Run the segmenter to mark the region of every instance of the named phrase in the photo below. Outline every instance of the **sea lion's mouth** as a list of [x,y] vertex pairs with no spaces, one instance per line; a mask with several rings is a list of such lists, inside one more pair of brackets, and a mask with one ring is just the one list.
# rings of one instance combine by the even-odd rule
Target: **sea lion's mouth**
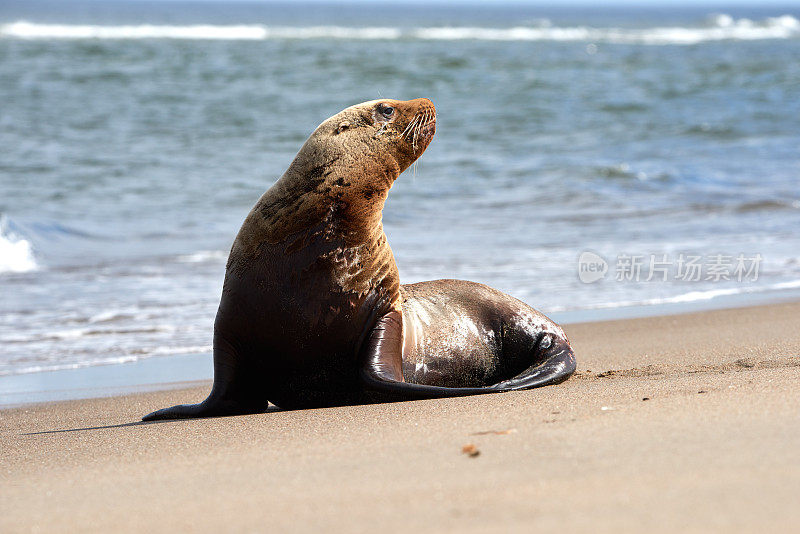
[[426,148],[435,132],[436,126],[436,113],[434,107],[427,107],[415,115],[403,132],[403,135],[412,145],[415,152],[420,148]]
[[430,138],[435,134],[436,126],[436,122],[435,117],[433,119],[423,126],[420,132],[420,136],[424,139]]

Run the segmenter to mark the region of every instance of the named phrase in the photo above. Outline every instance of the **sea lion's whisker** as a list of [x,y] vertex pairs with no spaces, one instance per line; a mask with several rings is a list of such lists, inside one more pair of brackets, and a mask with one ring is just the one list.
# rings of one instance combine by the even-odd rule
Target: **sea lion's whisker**
[[410,122],[405,131],[404,135],[407,139],[413,143],[414,139],[414,129],[415,129],[419,119],[419,115],[415,115],[413,119]]
[[426,108],[416,114],[403,131],[401,135],[411,141],[413,149],[415,152],[418,147],[418,141],[424,129],[435,121],[435,113],[431,108]]
[[402,135],[405,136],[409,133],[411,132],[419,118],[418,114],[409,123],[404,131]]
[[416,114],[410,122],[406,128],[406,132],[414,131],[413,130],[413,129],[419,121],[421,117],[420,118],[420,114]]
[[428,120],[426,124],[426,126],[427,126],[435,122],[435,114],[434,110],[430,109],[428,111]]
[[414,134],[414,141],[413,145],[415,152],[417,148],[417,141],[421,132],[421,131],[425,124],[424,116],[425,112],[422,113],[424,114],[420,115],[421,119],[415,127]]
[[415,127],[415,136],[417,136],[424,123],[424,113],[420,113],[420,118]]
[[410,141],[413,139],[413,129],[415,125],[413,122],[409,127],[408,131],[404,133],[404,137]]

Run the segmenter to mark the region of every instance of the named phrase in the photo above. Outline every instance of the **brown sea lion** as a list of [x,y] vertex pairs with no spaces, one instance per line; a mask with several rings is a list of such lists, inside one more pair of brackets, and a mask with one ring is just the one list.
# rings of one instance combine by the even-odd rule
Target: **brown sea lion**
[[370,402],[441,397],[514,390],[556,383],[566,379],[576,369],[573,353],[560,327],[522,302],[482,284],[455,280],[441,280],[401,286],[395,261],[382,227],[382,208],[396,178],[424,152],[435,133],[436,112],[429,99],[399,101],[383,99],[353,106],[326,120],[310,136],[284,175],[262,196],[247,217],[232,246],[214,331],[214,385],[208,398],[199,404],[174,406],[151,413],[144,420],[232,415],[265,411],[269,400],[282,408],[315,407]]

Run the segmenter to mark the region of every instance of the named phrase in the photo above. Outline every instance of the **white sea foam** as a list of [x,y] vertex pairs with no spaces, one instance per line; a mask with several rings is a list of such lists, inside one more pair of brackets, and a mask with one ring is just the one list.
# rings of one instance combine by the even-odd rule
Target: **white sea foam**
[[107,365],[129,363],[139,360],[136,356],[120,356],[122,357],[107,358],[99,360],[76,362],[61,364],[51,363],[44,363],[40,365],[34,365],[12,370],[0,370],[0,376],[5,376],[52,371],[76,369],[101,365]]
[[17,273],[35,271],[38,267],[33,252],[31,243],[7,229],[7,225],[5,220],[0,217],[0,274],[12,272]]
[[226,261],[228,257],[228,253],[224,251],[214,250],[209,251],[199,251],[191,254],[178,256],[177,258],[178,262],[187,263],[223,262]]
[[5,376],[52,371],[76,369],[105,365],[112,365],[136,362],[150,357],[159,356],[190,354],[201,354],[210,353],[213,348],[209,345],[189,345],[187,346],[159,346],[140,351],[135,354],[129,354],[112,357],[95,358],[81,361],[65,362],[46,361],[33,365],[12,369],[0,369],[0,376]]
[[428,27],[420,28],[313,26],[306,27],[251,25],[155,25],[151,24],[116,26],[45,24],[22,21],[0,25],[0,37],[34,39],[205,39],[218,40],[319,39],[368,40],[474,40],[497,41],[584,41],[589,42],[661,45],[666,44],[689,45],[708,41],[778,39],[800,38],[800,21],[789,14],[756,21],[744,18],[736,19],[723,13],[712,17],[706,26],[631,28],[596,28],[583,26],[567,27],[553,26],[547,21],[535,25],[506,28],[476,27]]
[[85,25],[41,24],[24,21],[19,21],[0,26],[0,36],[37,39],[162,39],[166,38],[177,39],[211,39],[234,40],[261,40],[267,37],[266,27],[258,25],[232,25],[228,26],[210,25],[193,25],[185,26],[163,25],[135,25],[113,26]]
[[526,41],[583,41],[607,43],[642,44],[651,44],[655,45],[670,44],[686,45],[709,41],[732,40],[784,39],[800,37],[800,21],[789,15],[772,18],[756,23],[748,19],[734,19],[727,15],[719,15],[714,20],[714,24],[704,27],[606,28],[576,27],[517,27],[504,29],[473,27],[448,27],[419,29],[414,32],[417,38],[436,40],[467,40]]
[[117,321],[123,319],[130,319],[136,317],[135,309],[130,308],[125,310],[107,310],[91,315],[87,320],[88,323],[104,323]]
[[183,26],[146,24],[142,25],[109,26],[81,25],[42,24],[19,21],[0,26],[0,36],[33,39],[184,39],[230,40],[302,39],[328,38],[337,39],[397,39],[402,35],[400,30],[387,27],[363,27],[359,28],[335,26],[290,27],[271,27],[260,25],[191,25]]
[[710,300],[718,297],[745,294],[760,293],[800,288],[800,279],[763,286],[745,286],[697,290],[666,297],[637,300],[626,300],[596,304],[578,308],[556,307],[547,308],[551,312],[557,312],[581,309],[611,309],[636,306],[644,306],[698,302]]
[[147,349],[146,354],[149,356],[168,355],[189,354],[199,354],[212,352],[213,348],[211,345],[192,345],[190,346],[177,347],[165,346],[161,346]]
[[789,289],[800,288],[800,280],[791,281],[782,283],[775,284],[772,288],[777,290],[784,289]]
[[10,334],[0,335],[0,343],[20,343],[50,341],[57,341],[74,340],[86,337],[148,334],[173,333],[178,329],[172,325],[156,325],[154,326],[143,326],[112,328],[79,328],[49,331],[47,332],[37,332],[30,334]]

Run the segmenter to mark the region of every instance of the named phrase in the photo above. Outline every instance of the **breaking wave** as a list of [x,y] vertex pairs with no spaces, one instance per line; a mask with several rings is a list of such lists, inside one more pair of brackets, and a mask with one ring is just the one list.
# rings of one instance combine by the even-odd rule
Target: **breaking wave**
[[38,268],[33,252],[32,244],[18,235],[10,229],[6,218],[0,216],[0,274],[5,273],[21,273],[33,271]]
[[728,14],[711,16],[705,25],[684,27],[619,28],[596,28],[583,26],[565,27],[554,26],[547,20],[540,21],[537,25],[506,28],[452,26],[413,28],[375,27],[313,26],[304,27],[253,25],[124,25],[116,26],[43,24],[21,21],[0,25],[0,37],[30,39],[195,39],[218,40],[271,40],[333,39],[352,40],[452,40],[519,41],[577,41],[626,44],[675,45],[687,45],[710,41],[733,40],[787,39],[800,38],[800,20],[790,15],[786,15],[755,21],[745,18],[735,19]]

